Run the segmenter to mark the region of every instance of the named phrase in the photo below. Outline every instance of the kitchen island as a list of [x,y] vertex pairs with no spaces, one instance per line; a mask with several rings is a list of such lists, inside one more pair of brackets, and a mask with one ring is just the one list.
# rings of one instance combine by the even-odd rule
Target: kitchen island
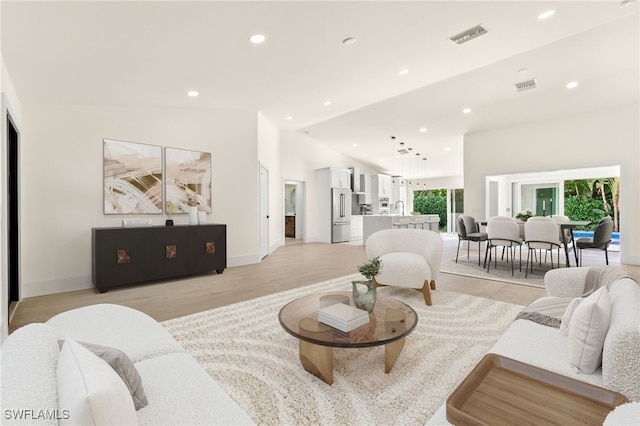
[[[377,215],[366,215],[362,216],[363,222],[363,235],[362,244],[365,244],[370,235],[380,230],[396,228],[403,219],[409,221],[408,228],[414,228],[413,223],[418,219],[424,219],[423,229],[438,232],[438,229],[440,220],[438,214],[416,215]],[[422,229],[419,224],[416,229]]]

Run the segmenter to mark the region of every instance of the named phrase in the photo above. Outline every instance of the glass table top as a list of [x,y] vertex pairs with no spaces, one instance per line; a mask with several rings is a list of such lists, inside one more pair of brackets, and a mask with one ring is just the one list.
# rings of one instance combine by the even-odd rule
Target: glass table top
[[396,299],[378,295],[374,310],[369,315],[369,323],[348,332],[344,332],[322,323],[318,322],[318,312],[321,307],[331,303],[330,300],[340,296],[344,299],[348,298],[349,304],[354,307],[351,292],[334,292],[309,295],[295,300],[285,305],[280,311],[279,320],[284,329],[290,334],[301,340],[324,346],[352,348],[384,345],[405,337],[412,332],[418,321],[417,313],[408,305]]

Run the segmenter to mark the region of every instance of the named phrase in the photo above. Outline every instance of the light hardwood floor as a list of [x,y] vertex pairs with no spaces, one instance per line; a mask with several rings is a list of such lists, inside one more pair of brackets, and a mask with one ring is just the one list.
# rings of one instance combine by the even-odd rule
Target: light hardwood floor
[[[125,305],[143,311],[155,319],[161,321],[254,298],[273,293],[355,273],[358,266],[366,260],[365,246],[353,244],[296,243],[283,246],[257,264],[228,268],[220,275],[215,273],[178,280],[117,288],[102,294],[93,289],[27,298],[20,302],[10,324],[10,332],[28,323],[45,321],[58,313],[78,307],[100,303],[112,303]],[[544,294],[544,289],[449,274],[441,274],[437,282],[437,288],[518,304],[525,305]],[[457,239],[445,239],[445,253],[453,248],[454,252]]]

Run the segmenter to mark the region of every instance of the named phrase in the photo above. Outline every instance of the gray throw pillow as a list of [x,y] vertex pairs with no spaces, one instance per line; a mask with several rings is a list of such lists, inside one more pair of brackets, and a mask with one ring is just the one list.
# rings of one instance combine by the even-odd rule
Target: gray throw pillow
[[[149,404],[143,387],[141,378],[133,363],[127,355],[122,351],[118,349],[100,345],[84,342],[77,342],[102,359],[110,365],[113,369],[121,378],[127,387],[132,397],[136,411],[145,407]],[[65,341],[61,340],[58,344],[62,345]]]

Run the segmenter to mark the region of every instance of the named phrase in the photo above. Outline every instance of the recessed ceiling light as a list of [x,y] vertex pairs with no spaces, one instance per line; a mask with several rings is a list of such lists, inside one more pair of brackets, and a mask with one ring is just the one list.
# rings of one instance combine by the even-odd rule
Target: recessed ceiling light
[[399,70],[399,75],[405,75],[409,73],[409,70],[408,69],[404,69],[400,71]]
[[465,114],[467,114],[471,113],[472,110],[470,108],[466,108],[461,111]]
[[291,120],[294,118],[292,116],[288,116],[287,115],[286,120]]
[[423,127],[418,130],[421,132],[426,132],[427,130],[427,128],[425,127]]
[[357,143],[352,143],[354,144],[351,146],[356,147],[359,145]]
[[258,44],[263,43],[266,39],[266,37],[262,34],[254,34],[249,37],[249,40],[254,44]]
[[568,89],[572,89],[577,87],[578,86],[578,82],[574,81],[570,82],[566,85],[567,90]]
[[446,152],[450,152],[451,150],[451,148],[449,147],[447,147],[443,150]]
[[636,2],[636,0],[622,0],[620,4],[621,7],[626,6],[632,4]]
[[191,90],[187,92],[187,95],[191,97],[197,97],[199,94],[199,92],[194,90]]
[[555,10],[549,10],[542,13],[538,16],[538,19],[541,20],[547,19],[554,15],[555,14]]
[[326,101],[325,100],[324,105],[327,106],[331,105],[331,101]]
[[379,162],[384,162],[384,159],[382,158],[380,158]]
[[518,73],[521,74],[525,74],[529,71],[525,68],[522,68],[518,70]]
[[342,40],[342,43],[345,45],[350,45],[354,44],[357,40],[356,39],[352,37],[349,37]]

